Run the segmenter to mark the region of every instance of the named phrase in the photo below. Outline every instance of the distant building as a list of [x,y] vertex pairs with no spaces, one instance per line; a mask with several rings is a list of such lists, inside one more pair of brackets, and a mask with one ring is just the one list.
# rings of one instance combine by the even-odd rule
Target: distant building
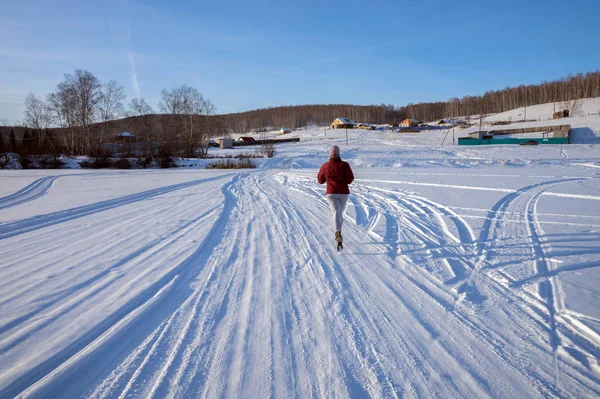
[[436,124],[439,126],[454,126],[457,124],[454,120],[450,119],[442,119]]
[[404,127],[415,127],[419,126],[422,122],[415,119],[407,118],[401,122],[401,126]]
[[564,110],[556,112],[553,115],[553,119],[558,119],[566,117],[569,117],[569,110]]
[[240,142],[255,142],[256,140],[252,137],[247,137],[243,136],[245,137],[239,137],[237,141]]
[[227,138],[220,138],[216,140],[219,142],[219,147],[222,149],[232,149],[233,147],[233,139]]
[[284,134],[291,133],[292,131],[292,129],[288,128],[281,128],[280,130],[280,134]]
[[333,129],[341,129],[345,128],[352,129],[357,125],[354,121],[348,118],[337,118],[331,123],[330,128]]
[[372,124],[364,123],[358,123],[356,127],[357,129],[370,130],[376,130],[376,126]]
[[116,136],[115,141],[117,143],[133,143],[137,142],[137,140],[136,136],[131,133],[127,132],[121,132]]

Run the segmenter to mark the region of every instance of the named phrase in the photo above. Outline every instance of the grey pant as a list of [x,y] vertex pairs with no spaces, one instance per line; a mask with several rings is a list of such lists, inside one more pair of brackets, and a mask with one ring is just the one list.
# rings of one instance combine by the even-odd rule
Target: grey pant
[[345,209],[348,198],[348,194],[327,194],[326,196],[330,206],[332,213],[333,220],[333,224],[335,231],[341,231],[343,222],[343,213]]

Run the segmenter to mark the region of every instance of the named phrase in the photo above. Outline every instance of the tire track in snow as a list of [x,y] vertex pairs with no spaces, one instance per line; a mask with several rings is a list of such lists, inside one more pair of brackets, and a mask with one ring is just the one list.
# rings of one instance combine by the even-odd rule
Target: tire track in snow
[[[80,275],[76,273],[69,273],[61,276],[63,283],[68,286],[61,290],[52,292],[51,297],[47,298],[38,298],[37,300],[44,303],[36,312],[28,314],[25,320],[63,300],[67,294],[75,294],[81,290],[89,290],[94,285],[98,284],[102,278],[107,277],[114,282],[118,281],[121,273],[127,266],[149,261],[170,245],[177,241],[187,233],[202,224],[203,220],[213,214],[218,209],[214,206],[183,224],[171,235],[156,238],[125,256],[99,272],[92,271],[92,275],[74,285],[67,284],[71,279],[75,281]],[[53,237],[44,237],[40,240],[32,239],[34,246],[48,247],[47,240],[54,241],[54,250],[76,257],[84,252],[90,259],[106,252],[110,252],[124,241],[134,241],[139,232],[134,227],[140,219],[152,217],[143,212],[139,212],[133,219],[126,221],[120,219],[116,222],[104,219],[96,225],[90,225],[89,230],[96,232],[76,240],[69,240],[67,244],[58,242]],[[4,297],[0,302],[0,306],[10,306],[12,300],[17,299],[22,294],[24,289],[35,291],[38,287],[43,288],[44,280],[40,281],[36,284],[22,287],[19,281],[28,281],[28,277],[42,274],[56,266],[55,264],[42,262],[39,267],[33,267],[24,272],[19,270],[11,276],[10,273],[0,284],[0,289],[11,287],[14,293]],[[94,242],[104,236],[120,230],[129,231],[120,240],[90,253],[87,243]],[[31,256],[35,258],[40,256],[38,252],[31,250]],[[9,328],[6,326],[0,326],[0,334]],[[170,214],[175,218],[179,217],[180,212]],[[103,225],[113,226],[102,230]],[[59,262],[65,261],[63,257]],[[160,212],[165,212],[161,207]],[[22,259],[27,259],[25,255]]]
[[[370,186],[365,186],[368,188],[370,197],[379,200],[378,209],[385,214],[389,225],[391,221],[398,221],[399,229],[406,242],[418,243],[412,249],[408,248],[398,251],[397,246],[392,247],[394,253],[398,252],[409,258],[415,263],[428,262],[441,262],[442,268],[451,270],[453,277],[444,282],[449,285],[454,285],[466,279],[473,267],[474,236],[471,228],[465,220],[447,207],[443,206],[425,198]],[[448,218],[456,227],[459,237],[455,236],[450,230],[444,218]],[[396,228],[392,233],[393,238],[399,240],[399,236],[395,232]],[[389,233],[385,240],[390,241]],[[382,195],[374,194],[381,191]],[[424,251],[425,255],[418,255]]]
[[223,179],[228,175],[201,179],[145,191],[140,193],[133,194],[114,199],[103,201],[93,204],[78,207],[70,209],[32,217],[12,222],[9,222],[0,224],[0,240],[69,221],[86,216],[107,210],[145,200],[172,192],[178,190],[195,186],[212,181]]
[[[327,245],[331,241],[329,213],[324,198],[311,188],[275,185],[267,172],[256,171],[244,175],[222,189],[225,200],[223,213],[196,253],[180,265],[172,283],[149,307],[130,321],[116,327],[111,336],[92,341],[96,344],[36,387],[38,395],[49,394],[67,377],[85,386],[98,386],[92,393],[77,391],[80,396],[105,397],[123,396],[160,397],[352,397],[430,397],[434,396],[463,397],[517,396],[565,396],[543,381],[543,363],[529,370],[514,361],[512,341],[491,328],[454,302],[453,292],[400,258],[379,251],[380,243],[364,243],[365,231],[381,214],[396,215],[403,209],[407,220],[407,237],[418,245],[430,235],[437,236],[426,245],[462,242],[466,227],[455,236],[445,221],[460,222],[425,200],[400,197],[387,201],[367,196],[356,198],[378,212],[364,215],[368,223],[347,224],[345,237],[352,244],[340,255]],[[473,256],[468,250],[470,243],[453,246],[454,256]],[[399,241],[402,230],[389,229],[387,239]],[[114,371],[103,378],[86,376],[96,368],[105,374]],[[512,307],[500,309],[518,317],[514,324],[524,320]],[[486,275],[472,275],[477,282]]]
[[[41,395],[45,392],[52,392],[67,379],[77,378],[83,381],[86,369],[104,365],[100,370],[111,370],[110,364],[125,352],[124,348],[132,348],[131,341],[139,340],[143,343],[147,337],[144,333],[151,332],[189,298],[189,283],[198,278],[205,278],[207,283],[214,280],[215,266],[197,268],[198,265],[205,265],[212,251],[207,250],[216,246],[226,225],[235,202],[228,192],[228,187],[238,181],[238,175],[232,181],[224,186],[222,190],[225,197],[225,205],[219,218],[195,253],[124,305],[71,345],[43,363],[31,369],[1,391],[0,396],[15,396],[21,392],[21,396],[26,397],[34,393]],[[67,386],[73,389],[84,389],[80,387]],[[89,362],[93,367],[85,366]],[[108,352],[102,348],[108,348]],[[152,313],[147,312],[152,309]]]
[[[131,391],[142,394],[146,397],[164,397],[170,393],[174,382],[181,378],[180,368],[182,363],[182,359],[188,359],[191,352],[194,337],[204,328],[208,328],[207,321],[215,320],[206,316],[214,315],[211,303],[219,303],[213,296],[213,289],[222,279],[227,282],[227,263],[223,264],[214,259],[215,252],[214,248],[218,250],[221,235],[233,221],[232,217],[237,201],[233,193],[238,185],[240,180],[238,175],[233,181],[225,186],[222,190],[226,200],[224,209],[220,219],[215,224],[213,228],[198,251],[184,262],[193,270],[194,266],[199,263],[205,266],[198,277],[189,279],[186,298],[181,304],[175,304],[174,309],[175,318],[173,322],[166,326],[170,329],[161,334],[162,339],[155,344],[153,350],[146,355],[153,360],[137,368],[131,378],[128,374],[112,376],[108,382],[118,386],[117,380],[127,381],[127,385]],[[198,315],[207,315],[201,319],[197,320]],[[204,246],[208,250],[200,252]]]
[[[484,280],[485,285],[505,294],[520,300],[526,312],[533,318],[536,311],[531,307],[532,299],[526,299],[526,293],[519,290],[515,295],[511,292],[511,288],[520,288],[524,283],[538,281],[538,286],[537,293],[542,300],[546,311],[544,317],[548,330],[548,340],[553,356],[555,385],[558,390],[555,394],[562,391],[562,381],[561,374],[569,371],[561,369],[559,354],[562,350],[562,340],[558,330],[563,328],[572,334],[578,335],[577,330],[562,322],[560,301],[556,296],[561,292],[559,279],[552,275],[552,269],[543,249],[544,243],[541,237],[545,235],[538,219],[537,206],[539,200],[548,189],[556,185],[581,181],[586,179],[569,178],[549,181],[525,187],[512,194],[503,197],[492,209],[481,232],[478,265],[488,275],[490,270],[495,271],[501,265],[494,265],[489,263],[487,248],[491,248],[502,239],[501,234],[506,230],[503,221],[509,215],[517,215],[524,219],[525,223],[520,223],[516,226],[524,226],[525,233],[513,232],[512,237],[526,237],[530,254],[523,261],[530,261],[533,266],[533,276],[519,279],[511,276],[509,272],[499,271],[499,275],[508,280],[509,284],[502,283],[497,278]],[[589,347],[590,341],[585,337],[580,337],[580,342],[585,347]],[[536,276],[547,276],[539,282]],[[514,209],[521,206],[524,210]],[[515,260],[508,263],[519,262]]]
[[0,198],[0,210],[8,208],[32,201],[41,197],[47,194],[55,182],[60,176],[48,176],[40,178],[18,191],[10,195]]
[[[361,331],[361,327],[368,331],[373,331],[364,326],[370,326],[374,324],[372,319],[367,318],[363,312],[363,317],[366,317],[366,320],[362,322],[358,319],[352,318],[349,323],[355,335],[348,338],[348,341],[354,344],[358,348],[369,347],[369,344],[364,343],[371,341],[368,339],[359,337],[373,336],[372,332],[366,335]],[[360,306],[355,302],[346,302],[344,315],[352,315],[356,309],[360,314],[360,309],[373,308],[378,306],[367,306],[367,303],[363,302]],[[323,265],[330,263],[337,265],[328,275],[329,279],[333,279],[335,281],[334,276],[343,275],[345,270],[353,270],[348,268],[344,265],[341,265],[334,261],[324,259]],[[338,280],[339,287],[350,287],[354,285],[349,282],[351,280]],[[355,292],[377,292],[381,290],[378,288],[368,287],[363,289],[359,289]],[[427,360],[423,358],[416,363],[420,366],[413,369],[418,372],[421,371],[423,364],[427,364]],[[428,385],[427,378],[423,377],[418,385],[421,389]],[[392,346],[384,344],[387,340],[380,337],[376,342],[381,342],[383,347]],[[401,326],[396,325],[389,330],[395,331],[402,331]],[[385,383],[377,384],[370,383],[372,384],[366,384],[367,387],[381,386],[385,386]],[[406,353],[405,357],[410,358],[409,356],[412,352],[409,348],[402,352]],[[348,289],[346,288],[338,288],[338,295],[344,297],[341,293]],[[381,375],[386,376],[385,372],[372,371],[373,375]],[[360,358],[365,359],[369,358],[367,354],[369,352],[364,352]],[[368,365],[371,362],[368,360],[364,360],[364,364]],[[381,359],[377,362],[381,364]],[[388,377],[383,377],[384,381]],[[414,352],[415,347],[411,348]],[[420,380],[417,377],[415,381]],[[370,391],[372,395],[374,391]],[[418,388],[412,387],[416,390]]]
[[[503,342],[497,342],[495,346],[493,346],[492,352],[503,359],[504,362],[512,369],[516,372],[531,380],[532,385],[537,387],[540,392],[545,392],[548,394],[560,396],[557,390],[545,383],[544,379],[535,373],[530,373],[528,370],[512,365],[510,353],[507,353],[503,348]],[[473,336],[478,337],[482,337],[480,336],[491,338],[488,333],[486,333],[477,326],[470,322],[469,323],[465,323],[471,330]],[[467,241],[474,242],[472,232],[466,223],[462,231],[467,233],[466,234]],[[472,243],[470,252],[471,265],[475,265],[475,260]],[[428,293],[430,290],[424,290],[432,299],[437,298]],[[468,321],[468,317],[462,316],[458,319]],[[425,289],[422,284],[418,283],[419,289]],[[413,278],[411,281],[416,284],[417,284]]]

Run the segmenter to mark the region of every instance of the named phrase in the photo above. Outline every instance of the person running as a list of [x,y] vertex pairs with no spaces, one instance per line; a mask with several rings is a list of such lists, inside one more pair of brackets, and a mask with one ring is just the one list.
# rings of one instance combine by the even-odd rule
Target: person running
[[343,213],[350,193],[348,185],[355,179],[351,168],[349,164],[341,160],[339,147],[335,145],[329,149],[329,161],[324,163],[321,167],[317,176],[318,183],[321,184],[327,183],[326,193],[327,201],[329,202],[333,219],[333,225],[335,232],[335,239],[337,243],[337,250],[343,249],[342,241],[343,241],[341,232],[343,221]]

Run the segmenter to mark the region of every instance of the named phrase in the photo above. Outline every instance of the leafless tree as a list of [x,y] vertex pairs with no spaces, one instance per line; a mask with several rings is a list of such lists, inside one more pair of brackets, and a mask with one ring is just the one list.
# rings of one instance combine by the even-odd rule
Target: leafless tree
[[62,137],[64,141],[63,145],[71,154],[75,154],[77,139],[78,139],[76,125],[74,115],[74,96],[67,91],[58,91],[48,95],[47,101],[53,113],[55,123],[64,130]]
[[99,81],[91,72],[83,70],[76,70],[74,75],[66,74],[64,80],[57,85],[56,91],[49,96],[48,100],[59,124],[68,129],[69,135],[66,141],[67,148],[73,153],[89,153],[92,149],[92,125],[99,120],[102,95],[102,87]]
[[169,114],[171,122],[170,131],[170,140],[182,142],[184,147],[184,156],[193,157],[199,155],[204,156],[208,147],[209,125],[208,117],[215,114],[216,110],[214,105],[208,100],[204,98],[200,92],[195,88],[185,85],[168,90],[161,91],[161,100],[159,103],[159,108],[162,113]]
[[37,97],[30,91],[25,100],[24,122],[26,126],[34,130],[35,135],[37,139],[37,146],[39,150],[45,147],[50,147],[46,149],[55,149],[51,139],[47,135],[47,130],[52,124],[54,119],[52,110],[48,103],[42,99]]
[[583,116],[583,112],[582,108],[583,104],[581,100],[577,99],[573,99],[575,100],[566,101],[562,102],[561,105],[562,109],[565,109],[569,111],[569,116],[573,117],[576,116]]
[[132,122],[135,128],[136,133],[141,137],[144,144],[146,155],[149,156],[154,155],[153,152],[154,131],[151,118],[154,112],[151,106],[142,98],[133,98],[130,102],[128,107],[127,116],[133,118]]
[[100,120],[102,124],[100,135],[98,139],[99,144],[103,142],[106,126],[106,122],[114,120],[123,115],[124,109],[123,101],[125,100],[124,88],[116,80],[112,80],[102,86],[100,96],[100,100],[98,109],[100,114]]
[[144,98],[134,98],[129,102],[129,107],[127,112],[127,116],[131,117],[135,116],[148,115],[153,114],[154,112],[151,106],[146,102]]

